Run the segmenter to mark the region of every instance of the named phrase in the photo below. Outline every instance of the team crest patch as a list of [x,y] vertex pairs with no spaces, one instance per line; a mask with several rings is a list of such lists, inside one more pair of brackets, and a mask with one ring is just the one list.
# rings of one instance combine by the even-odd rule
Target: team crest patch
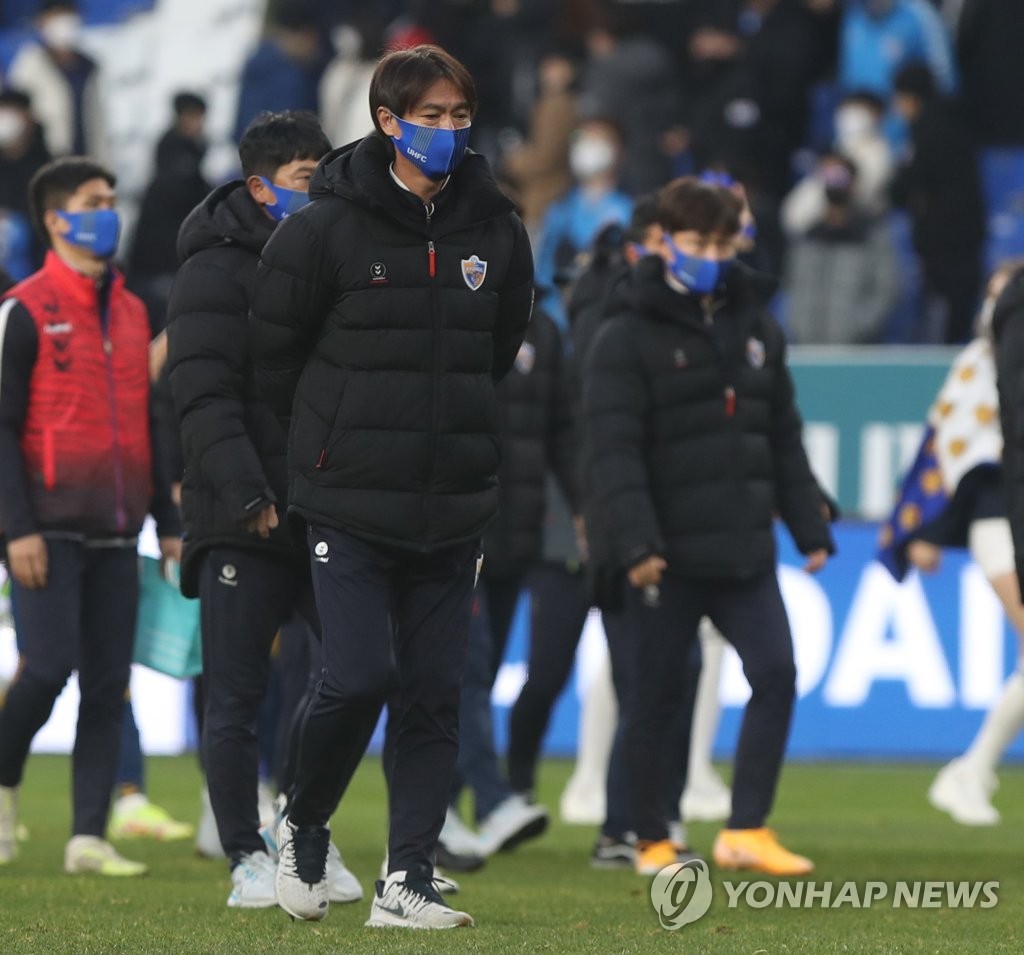
[[526,375],[530,374],[535,364],[536,351],[535,346],[528,342],[524,341],[521,345],[515,360],[515,367],[521,374]]
[[766,350],[764,342],[752,337],[748,340],[746,348],[747,358],[749,365],[755,369],[760,369],[764,367],[766,359]]
[[466,285],[473,291],[478,290],[484,282],[487,270],[487,262],[479,258],[475,253],[470,258],[461,260],[462,273]]

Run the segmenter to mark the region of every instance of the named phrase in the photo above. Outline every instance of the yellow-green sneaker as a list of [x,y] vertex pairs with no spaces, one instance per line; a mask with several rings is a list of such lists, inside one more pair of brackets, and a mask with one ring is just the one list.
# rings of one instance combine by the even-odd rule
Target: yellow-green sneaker
[[194,828],[191,824],[178,821],[172,818],[166,810],[151,803],[143,793],[133,793],[118,798],[114,804],[108,834],[111,839],[150,838],[162,841],[172,841],[188,839],[194,835]]
[[134,877],[144,875],[148,872],[148,867],[143,863],[128,860],[119,855],[109,843],[95,836],[75,835],[69,841],[65,849],[64,870],[69,874],[96,873],[100,875],[112,877]]

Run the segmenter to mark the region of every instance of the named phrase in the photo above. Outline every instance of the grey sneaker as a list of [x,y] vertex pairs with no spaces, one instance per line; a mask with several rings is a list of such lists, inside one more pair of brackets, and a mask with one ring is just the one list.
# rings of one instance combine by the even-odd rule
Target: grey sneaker
[[474,926],[474,921],[468,913],[454,910],[446,905],[432,881],[407,881],[407,873],[403,871],[390,873],[386,880],[377,882],[370,917],[365,924],[369,927],[389,927],[423,929],[443,929]]
[[277,839],[280,854],[276,877],[277,902],[291,917],[306,920],[322,920],[327,914],[329,904],[326,868],[330,829],[316,825],[295,827],[287,815],[282,821],[278,830]]
[[489,856],[499,851],[508,851],[523,842],[541,835],[547,827],[549,819],[547,810],[542,806],[528,803],[522,795],[514,794],[505,799],[481,821],[478,831],[478,840],[482,855]]

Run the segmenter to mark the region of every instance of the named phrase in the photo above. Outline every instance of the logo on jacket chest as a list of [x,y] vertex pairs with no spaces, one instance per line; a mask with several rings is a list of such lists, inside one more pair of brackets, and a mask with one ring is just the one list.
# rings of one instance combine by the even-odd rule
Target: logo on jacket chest
[[56,322],[42,324],[42,331],[52,345],[53,349],[52,357],[55,370],[63,374],[70,370],[72,362],[71,356],[68,350],[71,343],[70,336],[73,330],[73,325],[69,322]]
[[749,365],[756,370],[763,368],[766,361],[766,348],[764,342],[751,336],[748,340],[746,346],[746,356]]
[[371,264],[369,271],[371,284],[376,285],[389,284],[389,280],[387,276],[387,268],[384,262],[378,261]]
[[467,286],[474,291],[478,290],[484,282],[486,276],[488,263],[485,260],[481,260],[478,255],[474,254],[467,259],[461,259],[461,266],[463,278]]

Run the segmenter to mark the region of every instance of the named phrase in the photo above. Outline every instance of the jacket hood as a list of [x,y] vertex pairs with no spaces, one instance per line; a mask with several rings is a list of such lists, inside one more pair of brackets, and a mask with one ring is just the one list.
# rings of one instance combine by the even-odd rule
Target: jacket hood
[[[334,150],[322,159],[312,177],[309,194],[311,199],[337,195],[372,211],[381,212],[416,230],[426,233],[428,228],[422,200],[397,186],[388,171],[394,158],[393,148],[375,132],[364,139]],[[467,150],[466,156],[450,177],[448,182],[434,200],[433,233],[439,235],[470,227],[502,216],[514,211],[514,204],[500,191],[485,157]]]
[[238,245],[258,255],[273,232],[276,224],[250,196],[242,180],[236,180],[214,189],[187,217],[179,230],[177,246],[178,259],[182,262],[202,250],[233,245]]

